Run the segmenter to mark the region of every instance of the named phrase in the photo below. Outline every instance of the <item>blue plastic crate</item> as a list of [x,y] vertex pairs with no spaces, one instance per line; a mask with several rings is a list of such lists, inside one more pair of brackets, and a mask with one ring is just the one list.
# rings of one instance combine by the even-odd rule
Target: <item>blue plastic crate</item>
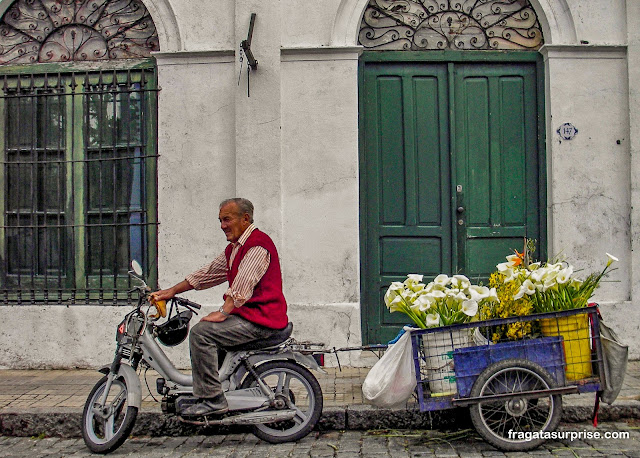
[[468,397],[475,381],[482,371],[492,364],[507,359],[525,359],[538,364],[547,370],[559,386],[565,386],[565,364],[562,337],[554,336],[499,343],[492,345],[485,345],[456,349],[453,353],[456,381],[459,398]]

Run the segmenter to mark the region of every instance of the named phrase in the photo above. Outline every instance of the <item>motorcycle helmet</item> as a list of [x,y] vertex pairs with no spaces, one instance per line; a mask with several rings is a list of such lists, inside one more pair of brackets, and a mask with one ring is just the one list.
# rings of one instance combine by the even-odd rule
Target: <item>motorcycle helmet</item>
[[186,339],[189,331],[189,323],[193,313],[188,309],[177,314],[169,319],[163,324],[156,326],[155,330],[159,341],[164,345],[169,347],[178,345]]

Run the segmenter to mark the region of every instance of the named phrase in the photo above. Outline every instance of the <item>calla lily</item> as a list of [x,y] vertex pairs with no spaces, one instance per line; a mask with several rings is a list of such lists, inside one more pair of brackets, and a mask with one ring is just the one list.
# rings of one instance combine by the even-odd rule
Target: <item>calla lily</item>
[[463,289],[467,289],[471,284],[469,280],[466,276],[462,275],[454,275],[451,279],[451,284],[454,288]]
[[446,274],[441,274],[436,277],[435,276],[434,282],[435,284],[441,286],[445,286],[449,284],[451,280]]
[[397,295],[391,302],[389,305],[390,312],[402,311],[402,307],[404,306],[404,302],[401,296]]
[[502,273],[511,268],[510,263],[506,262],[503,263],[500,263],[496,266],[498,271]]
[[396,291],[404,289],[404,284],[401,282],[392,282],[389,287],[389,290],[394,291]]
[[410,285],[408,284],[418,283],[422,281],[423,277],[423,275],[417,274],[411,274],[407,275],[407,280],[405,280],[405,284]]
[[618,258],[608,253],[606,253],[606,254],[608,258],[607,267],[611,265],[614,262],[618,262],[619,260]]
[[462,303],[462,304],[461,308],[462,312],[468,316],[472,317],[476,315],[478,311],[478,304],[476,301],[472,300],[467,300]]
[[573,266],[569,266],[557,273],[556,280],[558,284],[564,284],[570,281],[571,277],[573,273]]
[[517,300],[521,298],[526,294],[528,295],[532,295],[536,292],[536,288],[535,285],[530,281],[532,280],[527,279],[521,286],[519,290],[514,297],[514,300]]
[[415,301],[414,303],[422,313],[432,307],[431,306],[433,302],[433,298],[431,296],[424,294],[425,295],[420,295]]
[[541,263],[540,262],[537,262],[529,264],[528,268],[530,271],[534,271],[538,269],[541,265]]
[[439,316],[436,314],[427,314],[426,317],[426,326],[429,327],[435,326],[439,326],[440,322]]
[[423,283],[416,283],[411,286],[412,291],[413,291],[416,293],[421,293],[425,288],[425,284]]
[[471,299],[479,302],[483,299],[489,298],[490,292],[489,288],[483,286],[475,285],[471,285],[468,290],[470,295]]

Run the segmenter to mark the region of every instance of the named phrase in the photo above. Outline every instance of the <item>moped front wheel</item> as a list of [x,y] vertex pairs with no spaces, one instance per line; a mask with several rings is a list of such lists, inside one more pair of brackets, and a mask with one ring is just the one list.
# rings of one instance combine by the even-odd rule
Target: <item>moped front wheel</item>
[[[257,367],[256,372],[258,376],[274,393],[276,406],[269,410],[293,409],[295,413],[294,419],[271,423],[254,425],[251,430],[256,437],[271,443],[279,443],[299,440],[309,434],[313,429],[321,416],[323,405],[322,391],[317,380],[310,371],[298,364],[288,361],[269,361]],[[256,380],[250,373],[242,383],[242,389],[259,386]]]
[[127,398],[128,390],[125,380],[117,377],[110,386],[106,401],[103,406],[104,396],[108,378],[106,375],[96,384],[88,397],[83,411],[82,422],[82,432],[85,443],[92,452],[104,454],[111,452],[123,444],[133,429],[139,408],[128,405]]

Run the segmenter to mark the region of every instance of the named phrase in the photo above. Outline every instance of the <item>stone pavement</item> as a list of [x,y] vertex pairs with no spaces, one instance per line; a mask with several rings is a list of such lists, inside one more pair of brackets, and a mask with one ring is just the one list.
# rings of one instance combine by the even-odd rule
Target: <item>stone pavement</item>
[[[131,437],[109,456],[162,457],[192,457],[203,456],[236,458],[247,457],[272,458],[293,457],[373,457],[377,458],[458,457],[480,458],[489,457],[597,457],[601,456],[640,457],[640,431],[637,420],[628,420],[624,422],[613,422],[601,424],[597,430],[603,437],[607,432],[629,434],[625,437],[576,440],[563,439],[548,441],[534,451],[502,453],[480,439],[473,430],[459,429],[455,431],[407,430],[333,431],[315,432],[294,443],[270,444],[261,441],[251,434],[202,435],[171,437]],[[0,437],[0,457],[78,457],[93,456],[86,447],[82,439],[9,437]],[[564,424],[559,427],[560,432],[584,433],[596,431],[593,427],[574,424]]]
[[[81,413],[89,392],[102,375],[95,370],[0,370],[0,435],[19,436],[38,436],[79,437]],[[466,413],[465,409],[420,413],[413,402],[400,409],[380,409],[364,404],[361,391],[361,384],[370,369],[343,367],[341,371],[336,368],[326,368],[327,374],[315,373],[322,387],[324,398],[323,415],[317,429],[321,431],[387,429],[433,429],[459,423]],[[203,434],[202,429],[184,425],[161,414],[160,407],[143,382],[143,403],[133,435],[151,435],[178,436]],[[630,418],[640,419],[640,362],[629,362],[624,386],[617,401],[611,406],[602,403],[599,417],[602,422]],[[564,396],[563,422],[584,422],[589,420],[593,409],[594,394]],[[149,386],[154,391],[156,374],[150,371],[145,375]]]

